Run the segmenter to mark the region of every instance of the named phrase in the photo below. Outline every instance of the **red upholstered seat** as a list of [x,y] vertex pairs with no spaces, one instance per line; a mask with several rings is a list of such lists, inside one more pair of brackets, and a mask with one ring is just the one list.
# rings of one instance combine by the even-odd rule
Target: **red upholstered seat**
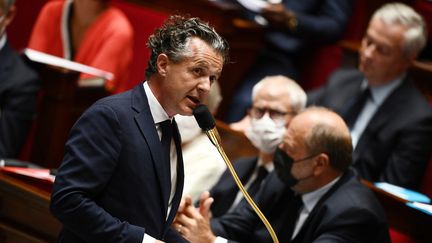
[[133,48],[134,52],[130,69],[129,77],[129,81],[119,88],[119,91],[125,91],[133,87],[145,79],[145,71],[150,55],[150,53],[146,45],[148,37],[152,34],[155,29],[161,26],[168,16],[168,14],[155,11],[155,10],[117,0],[111,2],[111,4],[123,11],[129,20],[134,30],[134,46]]

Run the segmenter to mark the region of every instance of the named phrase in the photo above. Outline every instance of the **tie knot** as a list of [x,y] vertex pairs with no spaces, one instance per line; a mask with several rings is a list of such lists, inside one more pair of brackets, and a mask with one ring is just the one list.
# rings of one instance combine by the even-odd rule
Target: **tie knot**
[[170,140],[172,136],[172,125],[171,120],[166,120],[164,121],[159,123],[160,125],[161,130],[162,134],[162,141],[167,140],[165,141],[170,141]]
[[293,203],[293,207],[298,210],[303,206],[303,202],[302,197],[300,194],[298,194],[294,196]]
[[257,178],[261,179],[265,177],[266,177],[266,176],[268,173],[267,169],[263,166],[262,165],[258,167],[257,176]]
[[345,112],[342,112],[342,116],[344,117],[345,121],[350,129],[352,129],[359,115],[363,109],[367,101],[371,96],[371,92],[369,87],[366,88],[359,93],[348,104],[345,108]]

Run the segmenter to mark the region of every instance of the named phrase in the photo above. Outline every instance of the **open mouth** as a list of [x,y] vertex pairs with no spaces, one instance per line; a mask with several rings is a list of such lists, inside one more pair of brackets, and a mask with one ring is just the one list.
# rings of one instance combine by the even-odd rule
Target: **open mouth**
[[200,100],[197,98],[192,96],[188,96],[186,97],[190,100],[196,105],[200,104]]

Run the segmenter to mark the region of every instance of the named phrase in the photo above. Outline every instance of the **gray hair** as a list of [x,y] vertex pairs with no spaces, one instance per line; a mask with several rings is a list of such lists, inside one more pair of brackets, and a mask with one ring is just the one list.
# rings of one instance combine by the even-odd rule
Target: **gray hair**
[[405,26],[407,29],[404,35],[404,40],[403,53],[408,57],[414,54],[416,56],[423,49],[426,44],[427,38],[427,32],[425,22],[423,18],[414,10],[410,7],[404,4],[400,3],[389,3],[384,5],[376,11],[372,17],[372,19],[378,18],[388,24],[392,24],[401,25]]
[[261,90],[263,86],[267,83],[276,81],[276,80],[280,82],[279,88],[284,89],[289,97],[290,101],[290,105],[294,112],[298,113],[304,109],[306,105],[307,97],[305,91],[293,80],[281,75],[275,76],[268,76],[263,79],[256,84],[254,86],[252,90],[252,100],[254,100],[259,90]]
[[149,37],[147,44],[148,48],[151,50],[151,54],[146,71],[146,78],[148,79],[157,72],[156,61],[158,56],[163,53],[167,55],[169,59],[176,63],[181,62],[189,53],[188,46],[192,37],[197,37],[209,44],[213,49],[223,57],[225,63],[228,61],[228,51],[229,49],[228,44],[209,24],[202,21],[198,18],[188,18],[183,16],[175,15],[169,17],[166,22]]

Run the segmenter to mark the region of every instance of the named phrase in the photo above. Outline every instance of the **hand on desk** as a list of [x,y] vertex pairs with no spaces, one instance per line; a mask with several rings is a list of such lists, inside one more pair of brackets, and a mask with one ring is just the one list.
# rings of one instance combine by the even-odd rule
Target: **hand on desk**
[[216,237],[211,230],[210,225],[211,214],[210,207],[213,202],[213,198],[211,198],[209,192],[204,192],[200,198],[199,208],[195,208],[193,204],[190,196],[186,196],[181,202],[179,209],[172,225],[172,227],[180,233],[183,237],[192,242],[201,243],[214,242]]

